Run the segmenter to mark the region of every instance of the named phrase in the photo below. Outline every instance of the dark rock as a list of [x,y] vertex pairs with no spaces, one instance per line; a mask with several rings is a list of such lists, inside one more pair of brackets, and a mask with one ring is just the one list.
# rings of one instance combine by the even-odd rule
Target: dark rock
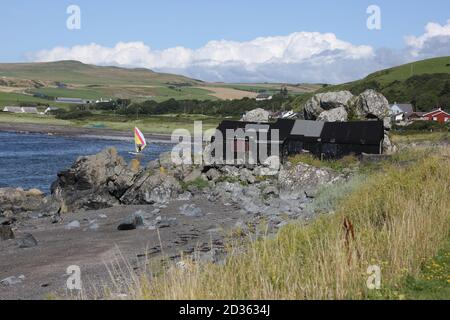
[[6,225],[0,225],[0,240],[4,241],[6,240],[15,239],[14,234],[10,226]]
[[52,216],[50,220],[50,221],[52,224],[56,224],[62,222],[62,218],[60,214],[58,213],[57,213],[53,215]]
[[17,239],[17,243],[20,249],[21,248],[31,248],[37,246],[38,244],[37,240],[36,240],[32,234],[25,234],[25,235]]
[[180,194],[182,189],[180,183],[173,176],[160,172],[155,173],[151,171],[144,171],[135,180],[131,188],[127,190],[125,194],[120,199],[121,203],[129,205],[164,203],[175,198]]
[[144,220],[142,216],[140,214],[134,213],[122,221],[118,227],[118,230],[123,231],[135,230],[137,227],[145,225],[144,224]]
[[60,214],[64,213],[76,211],[80,209],[93,210],[110,207],[119,204],[119,198],[132,186],[134,177],[137,173],[139,165],[131,165],[128,168],[125,161],[118,154],[116,149],[112,148],[92,156],[80,157],[70,169],[58,173],[58,179],[52,184],[52,201],[58,204]]

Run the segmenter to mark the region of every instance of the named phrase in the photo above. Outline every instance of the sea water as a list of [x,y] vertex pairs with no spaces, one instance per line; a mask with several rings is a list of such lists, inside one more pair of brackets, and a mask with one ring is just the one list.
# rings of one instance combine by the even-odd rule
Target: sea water
[[[129,152],[134,152],[134,145],[132,140],[113,140],[106,138],[67,137],[61,136],[51,136],[43,134],[22,134],[16,133],[0,132],[0,187],[20,187],[24,189],[37,188],[49,194],[52,182],[56,180],[57,174],[60,171],[69,168],[79,156],[90,155],[96,154],[109,147],[115,147],[119,153],[128,162],[135,157]],[[169,144],[157,143],[151,143],[149,147],[145,150],[141,163],[145,164],[152,160],[157,159],[161,153],[169,151],[173,147]]]

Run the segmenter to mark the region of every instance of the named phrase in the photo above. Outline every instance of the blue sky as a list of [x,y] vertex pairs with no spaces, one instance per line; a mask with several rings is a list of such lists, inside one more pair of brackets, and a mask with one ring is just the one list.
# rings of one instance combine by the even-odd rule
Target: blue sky
[[[338,40],[357,46],[369,46],[374,50],[385,47],[396,55],[405,48],[405,37],[410,35],[419,37],[425,33],[425,26],[431,22],[444,26],[450,18],[450,0],[411,1],[399,0],[356,0],[334,1],[315,0],[243,1],[172,0],[158,1],[131,0],[125,1],[87,0],[16,0],[0,3],[0,37],[2,45],[0,52],[0,62],[14,62],[32,60],[52,60],[48,57],[64,57],[69,54],[33,56],[34,53],[59,47],[95,44],[104,48],[112,48],[120,42],[127,43],[141,42],[153,51],[159,51],[180,46],[187,49],[196,50],[215,40],[223,40],[246,43],[259,37],[286,36],[299,32],[333,33]],[[181,66],[172,66],[170,61],[164,64],[151,63],[149,58],[127,60],[109,57],[109,61],[93,61],[99,64],[120,64],[124,61],[128,64],[189,74],[199,72],[198,59]],[[82,30],[67,30],[66,25],[66,7],[76,3],[81,9]],[[366,10],[370,4],[377,4],[381,9],[382,29],[374,31],[368,30],[366,26],[367,15]],[[211,80],[228,80],[223,64],[204,73],[206,78],[219,73],[225,75]],[[242,75],[244,82],[253,76]],[[89,63],[92,59],[81,56]],[[230,61],[241,61],[233,57]],[[275,64],[273,58],[269,64]]]

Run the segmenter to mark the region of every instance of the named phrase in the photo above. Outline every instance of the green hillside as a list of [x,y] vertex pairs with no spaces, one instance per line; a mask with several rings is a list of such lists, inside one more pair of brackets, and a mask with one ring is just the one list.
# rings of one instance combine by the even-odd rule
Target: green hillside
[[195,85],[201,82],[183,76],[161,73],[157,73],[147,69],[130,69],[115,67],[109,67],[89,65],[76,61],[58,61],[60,62],[37,63],[0,64],[0,77],[6,77],[44,81],[57,81],[65,83],[88,85],[158,85],[170,83],[181,83]]
[[372,74],[361,80],[344,84],[333,86],[329,86],[320,90],[320,92],[344,90],[348,90],[355,94],[359,94],[367,89],[374,89],[380,91],[387,97],[390,102],[407,103],[411,103],[416,107],[417,111],[428,111],[439,106],[445,109],[450,109],[450,56],[415,62],[377,72]]

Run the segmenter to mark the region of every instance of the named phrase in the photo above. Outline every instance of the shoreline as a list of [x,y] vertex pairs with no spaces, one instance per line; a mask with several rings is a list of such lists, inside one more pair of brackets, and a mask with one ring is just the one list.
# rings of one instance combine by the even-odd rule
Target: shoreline
[[[10,123],[0,122],[0,132],[9,132],[26,134],[33,133],[50,135],[61,136],[72,136],[96,139],[113,140],[133,140],[132,132],[108,129],[88,128],[81,128],[56,125],[47,125],[23,123]],[[154,143],[163,143],[172,144],[170,135],[149,133],[144,133],[147,140]]]

